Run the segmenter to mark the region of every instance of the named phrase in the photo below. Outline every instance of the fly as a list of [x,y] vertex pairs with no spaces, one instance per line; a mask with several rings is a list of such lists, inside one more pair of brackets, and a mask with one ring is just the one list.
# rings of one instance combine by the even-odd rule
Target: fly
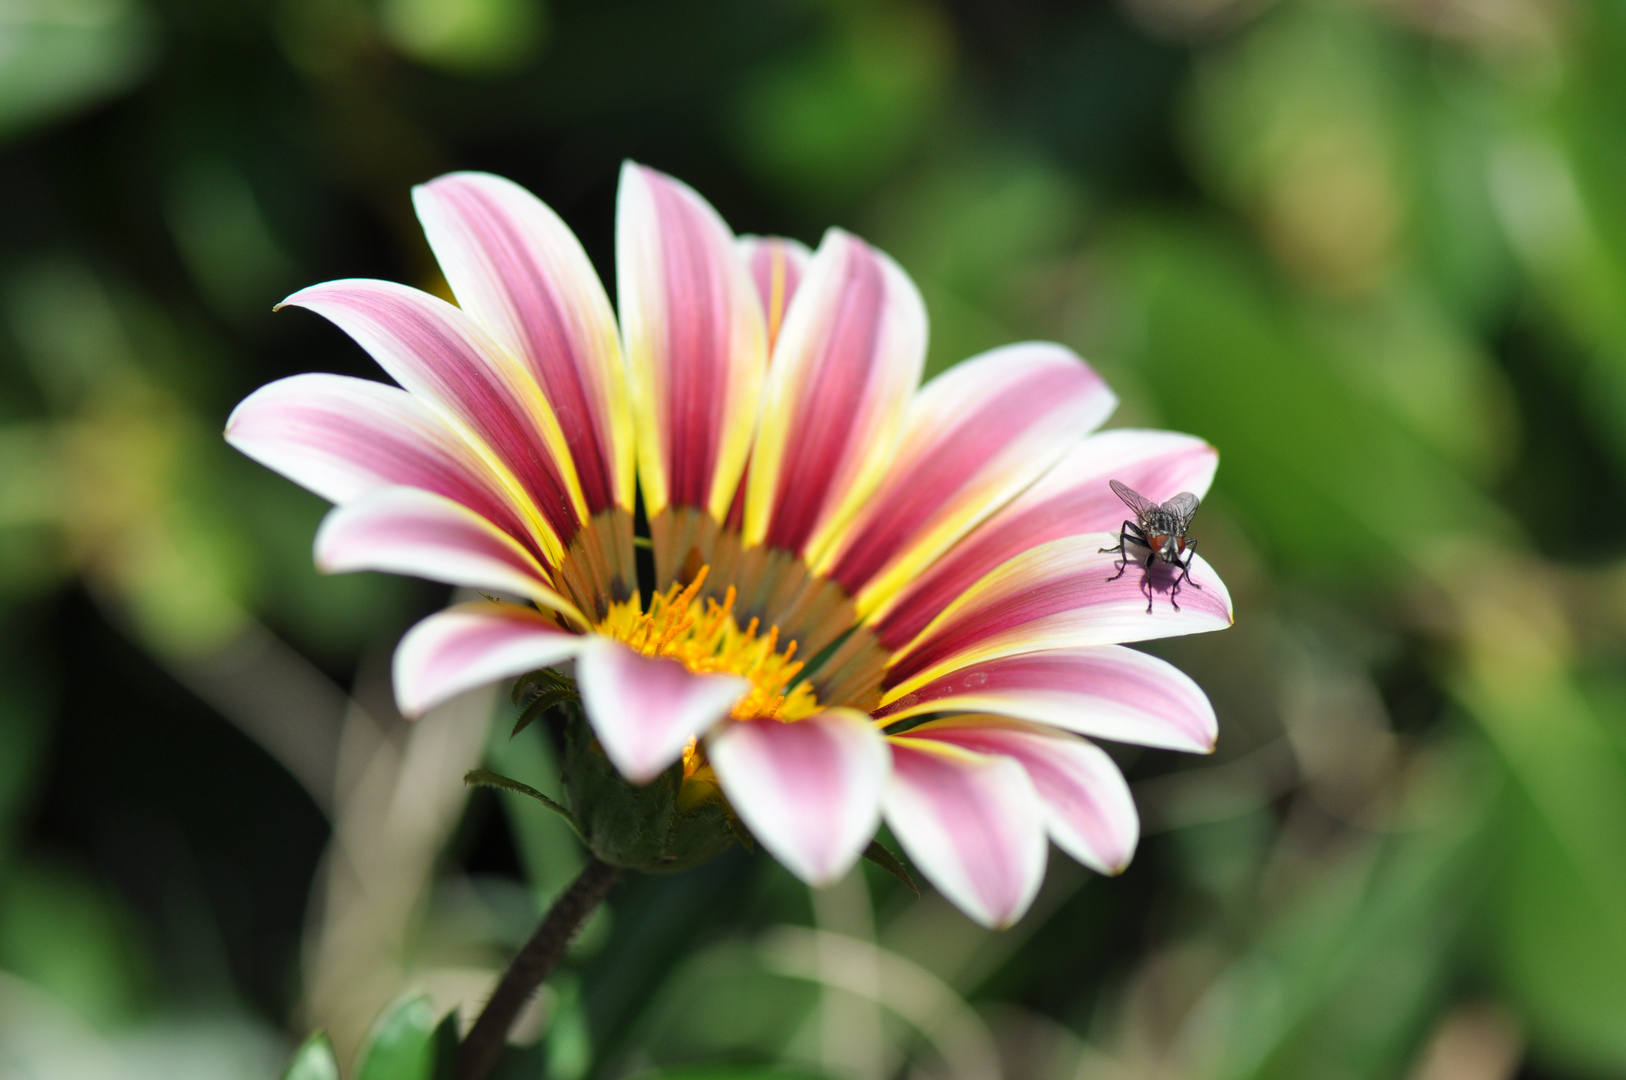
[[[1111,480],[1110,487],[1135,514],[1135,520],[1122,522],[1119,545],[1100,549],[1102,553],[1115,552],[1120,555],[1117,574],[1105,580],[1113,581],[1122,576],[1131,561],[1142,564],[1147,572],[1148,614],[1152,612],[1153,595],[1149,574],[1157,561],[1180,568],[1170,592],[1171,604],[1177,612],[1180,608],[1174,598],[1184,580],[1201,589],[1188,575],[1197,540],[1185,534],[1200,504],[1199,498],[1192,493],[1182,492],[1160,504],[1146,498],[1119,481]],[[1131,548],[1137,549],[1131,559]]]

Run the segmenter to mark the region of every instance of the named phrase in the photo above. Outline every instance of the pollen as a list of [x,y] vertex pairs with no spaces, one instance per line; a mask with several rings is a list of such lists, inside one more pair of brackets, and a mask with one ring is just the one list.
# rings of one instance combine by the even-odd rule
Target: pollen
[[792,639],[781,647],[777,625],[763,633],[755,616],[741,628],[734,612],[737,591],[730,585],[721,601],[699,596],[710,569],[704,565],[687,585],[680,582],[653,597],[646,612],[637,598],[614,604],[597,628],[600,633],[620,641],[646,656],[674,659],[696,674],[728,674],[746,678],[753,688],[736,703],[731,713],[735,719],[794,721],[811,715],[818,710],[818,702],[810,684],[795,682],[805,663],[795,658],[798,643]]

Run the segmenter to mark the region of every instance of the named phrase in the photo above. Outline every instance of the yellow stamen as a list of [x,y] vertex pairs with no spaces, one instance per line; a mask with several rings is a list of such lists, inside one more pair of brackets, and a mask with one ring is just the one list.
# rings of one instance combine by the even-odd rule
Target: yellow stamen
[[[711,598],[698,598],[710,569],[704,565],[687,585],[676,583],[665,592],[654,596],[646,613],[636,598],[614,604],[596,629],[647,656],[675,659],[697,674],[733,674],[747,679],[753,688],[736,703],[731,714],[739,720],[769,719],[790,722],[813,714],[820,707],[810,685],[792,686],[805,664],[793,659],[798,645],[793,639],[780,651],[778,626],[771,626],[765,635],[759,635],[760,621],[753,616],[742,631],[733,613],[737,591],[730,585],[721,603]],[[692,745],[684,754],[686,776],[702,764],[699,748]]]

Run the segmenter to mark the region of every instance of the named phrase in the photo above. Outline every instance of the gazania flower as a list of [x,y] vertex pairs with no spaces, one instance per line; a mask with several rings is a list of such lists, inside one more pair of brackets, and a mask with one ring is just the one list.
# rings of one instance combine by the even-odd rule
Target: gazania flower
[[[1174,608],[1166,567],[1120,575],[1108,548],[1125,513],[1107,483],[1115,477],[1155,500],[1208,489],[1217,455],[1195,437],[1128,429],[1091,435],[1117,400],[1091,368],[1059,344],[1021,343],[971,358],[920,387],[928,324],[918,291],[897,264],[856,237],[833,229],[813,254],[790,240],[740,238],[686,185],[633,164],[622,172],[616,242],[619,321],[577,239],[540,200],[490,174],[450,174],[415,190],[416,209],[459,306],[396,283],[345,279],[303,289],[285,302],[324,314],[363,346],[400,386],[314,373],[268,384],[236,408],[225,433],[235,447],[337,504],[316,536],[316,560],[324,571],[383,570],[521,598],[459,605],[422,621],[403,639],[394,661],[397,698],[409,716],[475,687],[572,660],[584,710],[603,752],[629,781],[643,783],[680,763],[686,790],[717,791],[758,840],[803,880],[828,884],[850,869],[884,818],[918,869],[960,908],[987,925],[1008,925],[1027,908],[1043,876],[1049,839],[1087,865],[1110,874],[1127,864],[1138,838],[1137,816],[1122,774],[1087,736],[1200,753],[1213,748],[1216,720],[1203,691],[1172,666],[1120,643],[1227,627],[1232,613],[1224,583],[1197,557]],[[649,539],[634,537],[639,495]]]

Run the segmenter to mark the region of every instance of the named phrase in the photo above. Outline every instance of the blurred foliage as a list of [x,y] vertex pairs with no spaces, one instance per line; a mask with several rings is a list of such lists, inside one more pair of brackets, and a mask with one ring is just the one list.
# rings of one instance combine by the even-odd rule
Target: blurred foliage
[[448,168],[487,168],[525,183],[564,215],[610,283],[614,184],[623,157],[649,162],[694,184],[740,232],[782,232],[812,243],[830,223],[870,236],[915,275],[932,313],[931,370],[1012,339],[1054,338],[1080,349],[1125,397],[1117,422],[1188,429],[1220,447],[1223,466],[1198,530],[1237,598],[1236,629],[1157,647],[1211,691],[1223,734],[1213,760],[1123,751],[1146,824],[1140,855],[1122,878],[1100,881],[1057,858],[1034,911],[1011,932],[991,935],[869,865],[833,890],[811,895],[768,859],[736,850],[693,872],[625,881],[524,1020],[505,1078],[887,1076],[1480,1079],[1626,1076],[1626,201],[1626,13],[1615,0],[771,0],[240,0],[8,0],[0,6],[0,425],[0,1076],[272,1078],[310,1029],[289,1077],[428,1076],[454,1007],[468,1017],[499,966],[584,860],[569,825],[515,792],[464,789],[463,772],[483,765],[559,799],[559,731],[483,701],[407,726],[389,704],[386,658],[404,627],[445,600],[443,591],[378,575],[322,579],[308,557],[321,502],[230,453],[216,435],[233,403],[266,380],[307,369],[370,374],[366,357],[319,320],[270,309],[288,290],[329,277],[374,276],[443,289],[411,214],[408,187]]

